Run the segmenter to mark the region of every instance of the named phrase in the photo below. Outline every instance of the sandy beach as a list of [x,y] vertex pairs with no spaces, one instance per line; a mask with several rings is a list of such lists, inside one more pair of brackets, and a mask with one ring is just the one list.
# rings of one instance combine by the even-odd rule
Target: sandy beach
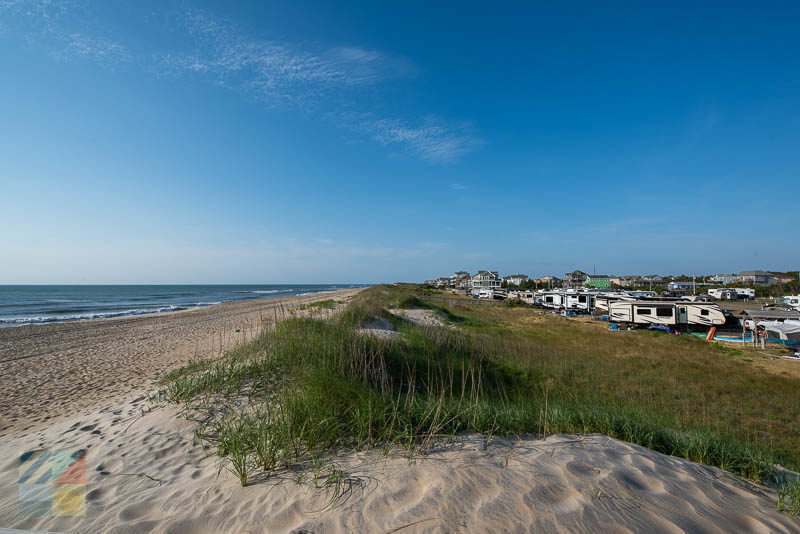
[[[217,457],[193,438],[194,425],[180,416],[178,408],[168,405],[148,412],[148,401],[141,397],[116,402],[27,435],[5,440],[0,446],[0,527],[56,532],[107,533],[311,533],[390,532],[453,533],[457,532],[616,533],[652,532],[757,533],[800,533],[800,519],[776,511],[774,491],[741,479],[719,469],[660,454],[643,447],[597,435],[553,435],[543,439],[491,440],[479,435],[464,436],[423,456],[410,458],[398,452],[367,451],[339,453],[329,464],[343,474],[338,485],[329,482],[327,469],[320,472],[287,470],[243,488],[227,469],[220,470]],[[18,513],[18,452],[43,448],[54,450],[87,449],[85,500],[79,516],[28,516]]]
[[[154,404],[147,396],[164,373],[192,360],[215,355],[249,339],[267,324],[287,315],[310,313],[299,306],[323,299],[347,300],[359,290],[353,289],[289,298],[229,303],[195,310],[152,316],[5,329],[0,332],[2,355],[0,383],[4,438],[0,443],[0,528],[55,532],[200,534],[204,533],[493,532],[575,532],[598,533],[662,532],[757,533],[800,532],[800,519],[777,511],[775,491],[720,470],[597,434],[491,439],[481,435],[464,435],[436,445],[428,454],[411,456],[400,450],[334,451],[323,467],[287,466],[268,478],[255,478],[244,488],[210,447],[195,437],[196,424],[182,417],[178,405]],[[35,451],[86,451],[84,485],[68,514],[33,515],[21,512],[20,454]],[[441,322],[428,311],[395,311],[412,322],[437,326]]]
[[264,325],[305,304],[325,299],[344,300],[357,293],[360,289],[343,289],[335,291],[299,296],[231,302],[189,310],[132,317],[71,322],[0,329],[0,435],[30,431],[45,423],[91,410],[148,387],[167,372],[190,361],[218,355],[238,344],[251,339]]

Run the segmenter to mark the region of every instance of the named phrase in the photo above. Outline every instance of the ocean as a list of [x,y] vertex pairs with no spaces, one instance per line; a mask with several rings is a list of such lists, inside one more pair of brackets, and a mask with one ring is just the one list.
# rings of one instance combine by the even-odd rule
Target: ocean
[[301,295],[346,288],[365,287],[358,284],[321,285],[28,285],[0,285],[0,328],[33,324],[140,315],[189,309],[231,301],[270,298]]

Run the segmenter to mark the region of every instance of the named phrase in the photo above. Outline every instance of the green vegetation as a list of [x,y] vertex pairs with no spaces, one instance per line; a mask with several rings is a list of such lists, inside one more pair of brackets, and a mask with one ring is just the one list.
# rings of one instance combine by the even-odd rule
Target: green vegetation
[[[192,365],[172,374],[161,393],[165,399],[184,404],[188,415],[199,421],[198,436],[212,444],[244,485],[257,471],[262,477],[294,465],[319,465],[329,452],[340,448],[403,447],[410,451],[425,449],[440,438],[466,432],[506,435],[528,433],[600,433],[727,470],[754,480],[769,479],[776,462],[796,471],[800,466],[800,380],[765,372],[744,361],[743,353],[696,339],[645,332],[614,334],[600,325],[537,314],[530,309],[455,304],[451,310],[428,302],[411,288],[379,286],[365,290],[331,319],[291,318],[215,361]],[[384,310],[399,307],[427,307],[439,311],[459,328],[421,328],[399,320]],[[388,340],[359,335],[355,330],[376,316],[394,324],[402,336]],[[791,509],[791,492],[783,499]]]
[[777,506],[780,511],[783,511],[792,515],[800,515],[800,480],[794,479],[784,484],[778,491],[778,502]]
[[530,305],[520,299],[516,298],[512,299],[510,298],[502,301],[502,306],[507,308],[520,307],[530,307]]

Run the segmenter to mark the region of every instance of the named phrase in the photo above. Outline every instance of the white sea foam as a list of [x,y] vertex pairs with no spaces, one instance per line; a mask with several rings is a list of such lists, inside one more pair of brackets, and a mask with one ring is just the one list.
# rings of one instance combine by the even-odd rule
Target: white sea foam
[[132,309],[107,312],[100,312],[68,315],[25,317],[20,317],[0,318],[0,324],[18,326],[61,322],[92,319],[99,319],[140,315],[169,312],[216,304],[220,302],[209,302],[207,303],[197,303],[192,306],[183,306],[175,305],[153,308]]

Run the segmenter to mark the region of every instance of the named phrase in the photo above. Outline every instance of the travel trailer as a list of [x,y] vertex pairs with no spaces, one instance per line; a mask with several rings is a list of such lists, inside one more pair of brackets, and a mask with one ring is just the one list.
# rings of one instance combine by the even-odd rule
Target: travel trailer
[[730,288],[737,292],[738,298],[747,299],[755,299],[755,289],[751,288]]
[[727,318],[722,310],[715,304],[710,303],[688,302],[650,301],[618,301],[610,303],[609,309],[610,320],[614,322],[637,324],[718,326],[726,323]]
[[800,295],[789,295],[781,297],[775,299],[776,303],[785,307],[800,311]]
[[555,309],[561,309],[569,311],[588,313],[594,309],[596,296],[595,294],[581,291],[545,291],[538,294],[535,303],[544,307]]
[[715,288],[707,290],[709,295],[719,300],[753,299],[755,298],[755,290],[751,288]]
[[611,302],[626,301],[633,301],[637,300],[637,297],[624,293],[610,294],[612,293],[598,294],[595,300],[595,305],[597,309],[604,313],[607,313],[609,309],[609,305]]
[[739,295],[734,289],[728,288],[716,288],[712,289],[709,289],[708,292],[710,296],[718,300],[735,300],[739,299]]

